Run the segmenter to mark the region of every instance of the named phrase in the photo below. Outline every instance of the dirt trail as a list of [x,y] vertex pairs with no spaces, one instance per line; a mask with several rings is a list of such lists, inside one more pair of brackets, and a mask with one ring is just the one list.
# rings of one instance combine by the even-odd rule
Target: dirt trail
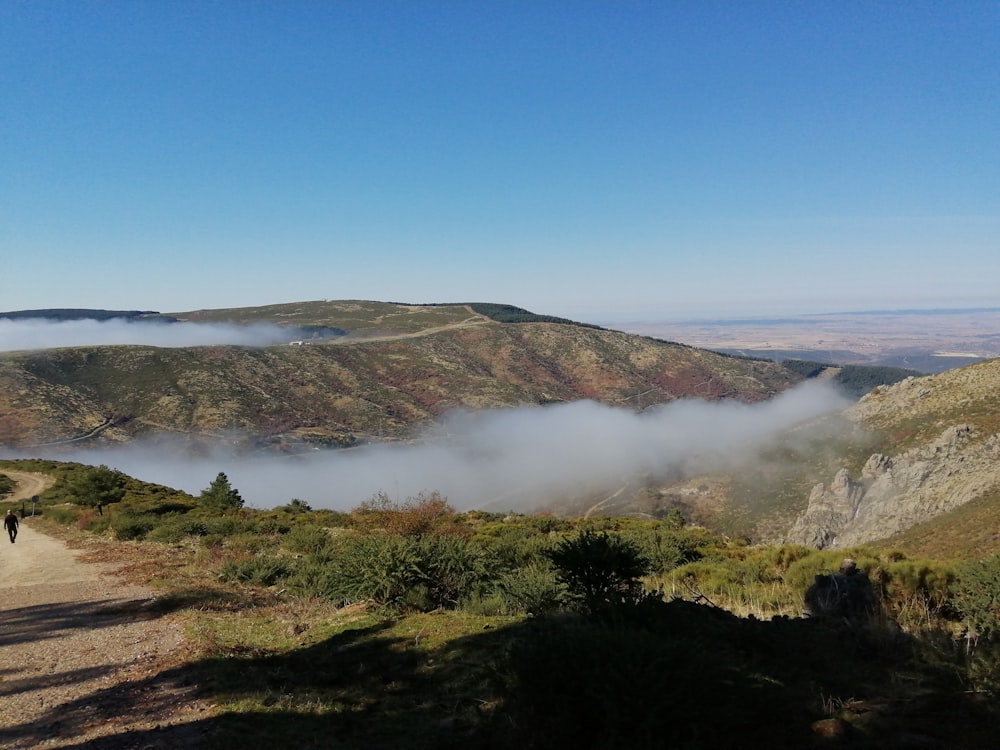
[[4,500],[8,502],[18,502],[29,499],[34,496],[39,495],[54,484],[54,479],[49,475],[18,471],[4,468],[0,471],[18,484],[14,492]]
[[[65,543],[33,529],[36,519],[23,519],[15,544],[4,533],[0,540],[0,704],[0,747],[11,749],[84,747],[117,750],[128,748],[197,747],[199,734],[187,726],[207,716],[210,707],[196,700],[192,688],[177,678],[176,664],[184,642],[180,623],[158,610],[154,591],[125,583],[115,575],[116,565],[83,562]],[[37,494],[39,485],[24,481],[17,494]]]

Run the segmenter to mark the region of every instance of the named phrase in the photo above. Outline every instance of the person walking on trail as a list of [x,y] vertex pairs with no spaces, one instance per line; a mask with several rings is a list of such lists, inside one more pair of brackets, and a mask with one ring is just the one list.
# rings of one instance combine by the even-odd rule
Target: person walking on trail
[[8,509],[7,513],[4,520],[4,526],[9,535],[11,543],[14,543],[18,532],[19,521],[16,515],[12,509]]

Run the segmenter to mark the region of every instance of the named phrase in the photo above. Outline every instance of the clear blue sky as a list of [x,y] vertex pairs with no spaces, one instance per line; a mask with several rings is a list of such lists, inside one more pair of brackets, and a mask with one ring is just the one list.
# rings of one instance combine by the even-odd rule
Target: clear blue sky
[[707,315],[1000,305],[1000,2],[580,2],[376,2],[0,1],[0,310],[52,307],[140,308],[168,311],[346,298],[417,302],[492,301],[593,322]]

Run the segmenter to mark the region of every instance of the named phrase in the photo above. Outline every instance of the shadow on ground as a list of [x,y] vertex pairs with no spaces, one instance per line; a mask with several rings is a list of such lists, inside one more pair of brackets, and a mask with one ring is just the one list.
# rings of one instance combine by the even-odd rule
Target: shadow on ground
[[148,732],[132,732],[66,747],[117,750],[134,747],[415,749],[419,748],[552,749],[568,747],[613,749],[698,748],[949,748],[960,750],[991,746],[1000,727],[992,706],[960,682],[953,667],[928,661],[921,643],[884,624],[822,618],[761,621],[740,618],[710,607],[681,601],[655,604],[611,620],[569,616],[532,619],[455,639],[436,649],[423,648],[415,638],[400,636],[392,620],[347,631],[289,653],[231,652],[85,697],[32,725],[0,730],[0,742],[30,735],[40,744],[57,735],[65,744],[96,719],[93,706],[112,707],[119,714],[167,707],[155,704],[165,685],[180,688],[198,685],[201,697],[236,708],[225,714]]

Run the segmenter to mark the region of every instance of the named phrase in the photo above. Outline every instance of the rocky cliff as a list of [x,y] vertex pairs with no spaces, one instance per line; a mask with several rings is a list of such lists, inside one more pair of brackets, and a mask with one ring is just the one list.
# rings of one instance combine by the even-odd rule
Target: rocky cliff
[[874,443],[879,447],[854,474],[845,465],[828,481],[813,486],[806,509],[793,524],[785,540],[817,547],[845,547],[882,539],[953,510],[1000,487],[1000,360],[989,361],[925,378],[911,378],[896,385],[878,389],[847,411],[850,419],[876,436]]

